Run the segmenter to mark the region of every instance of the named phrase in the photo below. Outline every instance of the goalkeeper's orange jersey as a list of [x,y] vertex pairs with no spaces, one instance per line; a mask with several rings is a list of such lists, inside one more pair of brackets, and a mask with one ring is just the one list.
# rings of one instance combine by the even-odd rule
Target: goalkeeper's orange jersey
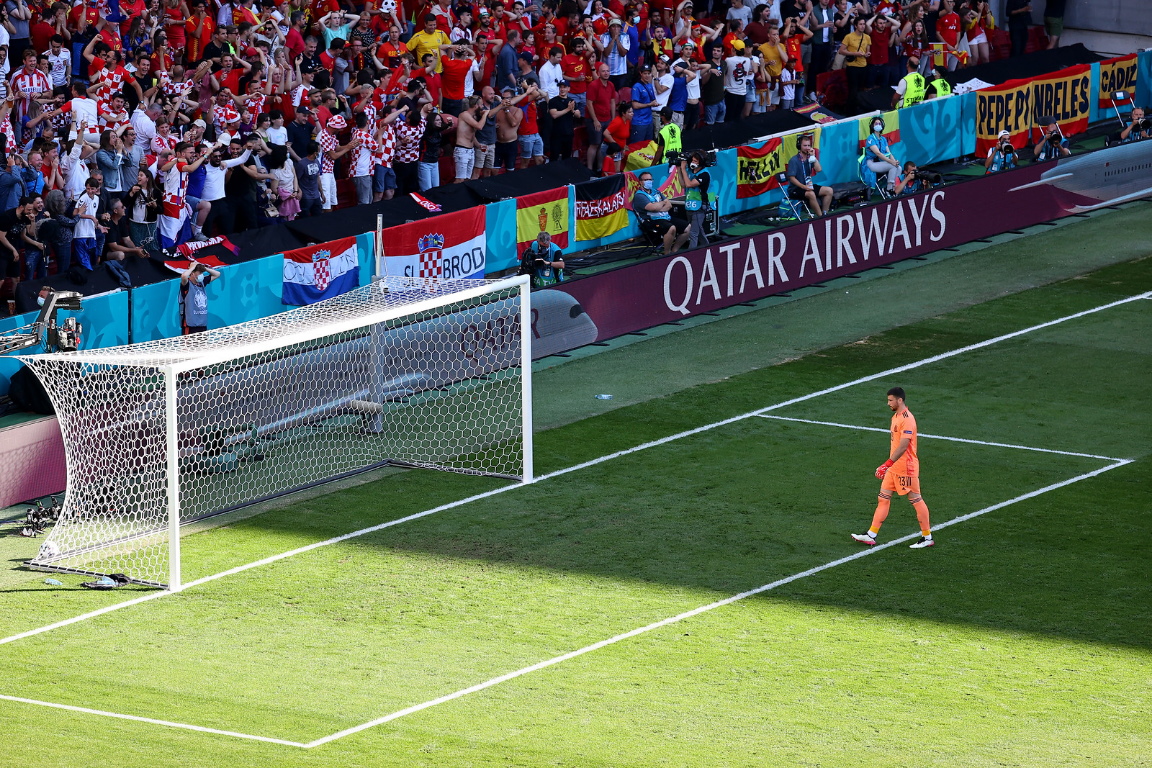
[[910,440],[908,448],[900,458],[895,461],[890,471],[899,476],[917,476],[919,467],[917,449],[917,430],[915,418],[907,408],[902,408],[893,414],[891,421],[891,432],[890,457],[896,450],[901,440],[906,438]]

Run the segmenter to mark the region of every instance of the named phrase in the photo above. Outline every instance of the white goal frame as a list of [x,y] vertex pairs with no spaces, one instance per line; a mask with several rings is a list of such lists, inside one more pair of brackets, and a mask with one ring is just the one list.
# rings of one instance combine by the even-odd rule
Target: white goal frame
[[[61,409],[56,393],[38,365],[54,360],[73,363],[152,369],[163,378],[164,427],[168,568],[167,583],[133,579],[137,583],[180,591],[184,584],[181,571],[180,526],[193,521],[181,519],[179,375],[255,355],[266,354],[319,339],[428,313],[465,302],[504,292],[518,299],[520,412],[520,475],[455,467],[437,467],[447,471],[501,477],[527,484],[534,482],[533,455],[532,364],[530,279],[524,275],[495,280],[442,280],[386,276],[376,278],[372,284],[352,291],[378,293],[383,296],[408,290],[431,292],[430,298],[386,307],[360,315],[349,314],[329,322],[292,325],[292,315],[305,319],[328,301],[223,329],[209,349],[196,348],[197,335],[210,339],[213,332],[121,347],[19,357],[41,377],[63,420],[67,418],[67,409]],[[207,515],[213,516],[382,466],[424,467],[429,465],[386,460],[295,487],[284,487]],[[287,319],[287,334],[254,339],[250,332],[259,330],[262,323]],[[101,575],[99,571],[60,566],[31,560],[28,565],[39,570]],[[65,430],[65,458],[70,478],[74,462]],[[353,402],[353,406],[371,410],[374,404]],[[67,490],[64,505],[66,517],[69,510]],[[330,301],[347,300],[348,294]],[[107,544],[92,546],[93,552]],[[233,337],[239,345],[227,343]]]

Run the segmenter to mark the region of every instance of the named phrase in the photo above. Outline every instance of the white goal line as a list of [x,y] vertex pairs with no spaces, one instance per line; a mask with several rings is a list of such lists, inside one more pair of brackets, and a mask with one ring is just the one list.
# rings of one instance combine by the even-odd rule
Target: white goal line
[[[306,744],[277,739],[17,697],[0,694],[0,699],[228,736],[309,748],[477,691],[605,646],[774,588],[915,538],[919,534],[913,534],[786,578],[632,631],[434,700]],[[847,382],[609,454],[540,476],[535,482],[548,480],[625,456],[751,418],[861,384],[911,370],[1030,333],[1140,300],[1152,298],[1152,291],[1112,302]],[[326,546],[368,534],[520,488],[524,484],[512,484],[391,521],[318,542],[186,583],[185,589],[206,583]],[[934,526],[943,528],[1129,464],[1132,460],[1097,457],[1114,462],[1106,466]],[[90,619],[127,607],[174,593],[158,591],[140,597],[0,639],[1,645]]]
[[[930,434],[920,433],[918,438],[932,439],[991,447],[1021,450],[1084,458],[1089,458],[1112,462],[1122,462],[1127,460],[1115,457],[1012,444]],[[760,418],[782,421],[834,427],[853,430],[885,433],[889,433],[889,429],[846,424],[834,422],[787,417],[770,414],[759,414]]]

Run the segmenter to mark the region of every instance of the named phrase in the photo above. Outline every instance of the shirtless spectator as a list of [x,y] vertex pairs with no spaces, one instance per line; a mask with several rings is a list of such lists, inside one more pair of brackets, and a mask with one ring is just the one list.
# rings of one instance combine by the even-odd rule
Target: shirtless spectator
[[515,170],[519,149],[519,140],[518,129],[525,115],[518,105],[524,96],[514,96],[515,90],[510,86],[503,89],[502,94],[503,99],[496,111],[497,133],[495,168],[507,172]]
[[455,184],[472,179],[477,153],[481,146],[476,138],[477,132],[484,128],[496,108],[486,107],[480,96],[473,95],[466,100],[464,110],[460,113],[456,134],[456,145],[454,151],[455,173]]

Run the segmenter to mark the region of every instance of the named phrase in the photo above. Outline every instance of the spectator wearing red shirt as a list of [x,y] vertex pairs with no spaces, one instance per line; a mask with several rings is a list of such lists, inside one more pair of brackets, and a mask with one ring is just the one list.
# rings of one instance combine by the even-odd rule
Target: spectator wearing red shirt
[[471,90],[466,87],[467,80],[471,75],[475,62],[470,56],[470,50],[465,46],[457,46],[450,50],[452,58],[442,57],[442,71],[439,76],[440,83],[443,92],[442,108],[445,113],[454,117],[458,118],[464,106],[464,100]]
[[561,61],[561,65],[564,78],[570,87],[569,98],[576,103],[577,108],[583,115],[585,111],[588,86],[592,78],[592,68],[584,38],[578,38],[572,42],[572,52],[564,55]]
[[191,15],[185,25],[186,43],[186,56],[189,64],[195,64],[199,62],[203,55],[205,48],[209,42],[216,27],[215,22],[206,11],[204,0],[193,0],[191,8]]
[[961,19],[954,9],[954,0],[941,0],[940,13],[936,23],[936,33],[939,40],[944,43],[947,52],[946,59],[946,66],[949,71],[953,71],[959,66],[960,60],[957,47],[961,30]]
[[336,61],[340,56],[345,46],[346,42],[343,38],[334,38],[331,43],[328,49],[320,54],[319,59],[321,67],[328,71],[330,76],[334,74]]
[[610,79],[610,71],[607,63],[600,63],[597,67],[597,77],[588,86],[586,97],[585,123],[587,140],[587,167],[594,171],[602,167],[603,159],[600,155],[603,138],[603,131],[616,116],[617,92]]
[[524,168],[530,165],[541,165],[544,161],[544,147],[539,127],[537,101],[544,97],[542,93],[533,82],[528,85],[522,105],[524,117],[520,123],[517,132],[519,137],[520,151],[520,168]]
[[885,16],[877,15],[872,18],[871,43],[869,58],[868,77],[869,87],[877,86],[882,87],[894,86],[899,79],[892,71],[892,67],[895,57],[891,55],[891,48],[896,42],[900,29]]
[[57,34],[57,30],[51,21],[39,16],[36,21],[30,25],[30,36],[32,47],[38,52],[44,52],[48,50],[51,39],[53,35]]
[[74,6],[68,14],[68,29],[74,30],[79,28],[79,21],[82,14],[85,17],[86,25],[93,28],[100,20],[100,12],[95,2],[85,2],[78,5]]
[[294,11],[290,17],[290,28],[286,35],[284,44],[289,53],[289,62],[294,64],[296,57],[303,54],[306,46],[303,33],[306,24],[305,15],[302,11]]
[[240,91],[239,83],[241,78],[252,68],[246,61],[239,60],[230,53],[225,53],[221,58],[221,68],[211,76],[211,89],[215,94],[225,88],[233,95],[238,95]]
[[425,88],[432,105],[438,109],[442,109],[442,96],[443,84],[440,76],[436,71],[437,62],[435,54],[425,53],[423,59],[424,69],[416,73],[418,77],[424,80]]
[[478,34],[476,38],[476,49],[478,57],[477,62],[480,69],[480,82],[487,84],[492,82],[495,75],[497,60],[497,54],[502,43],[496,40],[489,34]]

